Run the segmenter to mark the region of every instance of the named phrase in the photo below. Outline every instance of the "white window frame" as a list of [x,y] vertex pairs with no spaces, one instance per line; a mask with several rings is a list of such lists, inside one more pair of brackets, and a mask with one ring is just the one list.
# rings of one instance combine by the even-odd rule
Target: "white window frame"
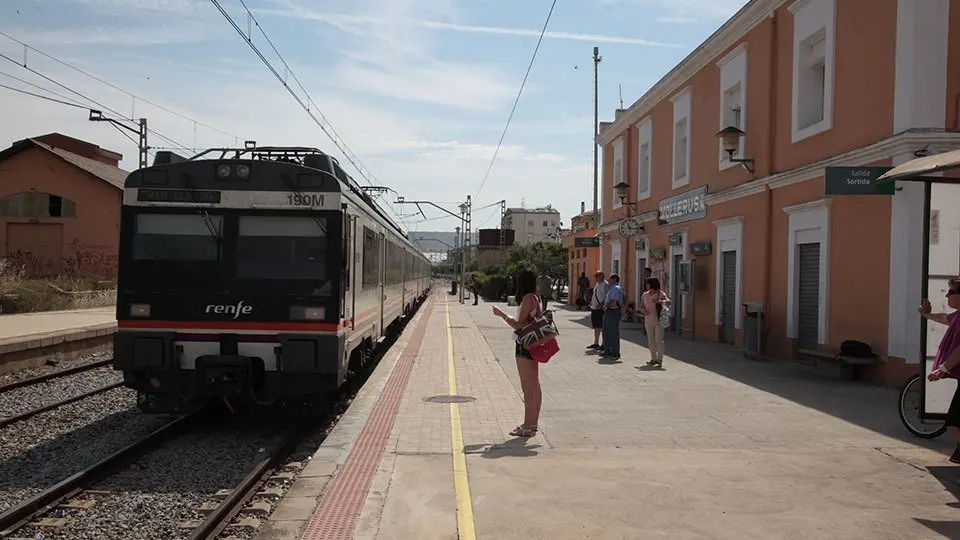
[[[635,289],[634,294],[636,306],[639,310],[640,300],[644,287],[642,280],[644,266],[650,266],[650,261],[648,256],[649,252],[649,236],[641,236],[636,238],[635,261],[636,265],[635,278]],[[640,265],[640,258],[646,261],[645,265]],[[643,249],[639,249],[639,243],[643,243]]]
[[[652,191],[652,160],[653,156],[652,137],[652,116],[648,116],[637,125],[638,132],[637,155],[637,179],[636,184],[637,188],[636,201],[641,201],[650,198]],[[647,163],[645,168],[643,165],[642,150],[645,145],[647,146]],[[646,187],[642,190],[641,177],[646,172]]]
[[[615,273],[619,275],[621,272],[622,260],[622,240],[618,240],[612,243],[611,256],[611,265],[609,273],[607,273],[607,277]],[[617,263],[618,268],[614,268],[614,262]],[[623,280],[623,276],[621,275],[621,283]]]
[[622,202],[615,192],[612,188],[624,180],[625,176],[624,142],[622,136],[614,142],[614,150],[613,169],[611,189],[613,208],[616,209],[622,207]]
[[729,251],[736,251],[736,271],[735,314],[734,329],[741,329],[743,313],[740,307],[742,303],[742,284],[743,216],[737,216],[713,222],[716,229],[716,239],[715,306],[715,324],[720,327],[722,314],[722,294],[723,274],[722,253]]
[[[681,234],[681,244],[674,246],[669,244],[667,252],[667,262],[669,281],[667,288],[668,295],[672,295],[676,278],[673,259],[677,254],[681,255],[681,261],[685,262],[689,261],[688,245],[689,229],[685,228],[683,229],[673,229],[665,231],[667,235],[677,233]],[[687,317],[687,295],[679,295],[682,297],[679,301],[682,311],[681,315],[685,318]],[[675,306],[679,300],[671,297],[673,303]],[[682,321],[678,321],[677,324],[682,326]]]
[[[792,120],[791,133],[793,144],[831,129],[833,120],[835,49],[836,0],[798,0],[788,7],[794,18],[793,40],[792,101]],[[803,55],[801,50],[806,40],[820,31],[824,31],[824,89],[823,120],[800,129],[800,79],[801,69],[806,68],[802,64]]]
[[798,298],[799,268],[798,245],[802,243],[820,242],[819,276],[818,343],[822,345],[828,343],[829,303],[829,237],[830,209],[833,199],[821,199],[810,202],[783,208],[789,219],[788,240],[788,283],[786,337],[795,339],[798,334],[799,303]]
[[[673,159],[671,165],[671,180],[672,190],[689,185],[690,181],[692,117],[691,112],[691,87],[688,86],[669,99],[673,104],[673,122],[671,130],[672,135]],[[686,150],[684,156],[678,156],[677,144],[678,140],[677,126],[682,120],[686,120]],[[685,165],[685,174],[677,179],[676,168],[678,157],[683,158]]]
[[[735,104],[727,103],[727,94],[729,90],[739,84],[740,88],[740,98],[738,103],[740,110],[739,129],[746,132],[747,114],[747,42],[742,42],[717,63],[720,73],[720,91],[719,129],[721,130],[727,127],[726,112]],[[718,141],[719,160],[718,167],[721,171],[740,165],[735,162],[731,162],[727,153],[723,149],[722,141]],[[745,154],[747,136],[740,136],[738,151],[733,155],[737,159],[742,159]]]

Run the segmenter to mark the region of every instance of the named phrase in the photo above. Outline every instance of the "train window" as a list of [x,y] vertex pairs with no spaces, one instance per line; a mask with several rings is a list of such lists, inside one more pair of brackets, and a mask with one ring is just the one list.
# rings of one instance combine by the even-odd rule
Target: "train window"
[[133,259],[138,260],[167,261],[218,261],[221,255],[221,246],[222,216],[195,214],[140,214],[136,216],[135,233],[133,239]]
[[[241,279],[265,279],[272,280],[305,279],[326,280],[328,273],[328,244],[326,219],[321,217],[258,216],[240,216],[239,221],[239,231],[237,245],[237,277]],[[329,287],[318,288],[329,291]]]
[[378,286],[380,282],[379,272],[380,264],[380,241],[376,233],[370,229],[364,226],[363,251],[363,269],[362,282],[363,288],[374,287]]

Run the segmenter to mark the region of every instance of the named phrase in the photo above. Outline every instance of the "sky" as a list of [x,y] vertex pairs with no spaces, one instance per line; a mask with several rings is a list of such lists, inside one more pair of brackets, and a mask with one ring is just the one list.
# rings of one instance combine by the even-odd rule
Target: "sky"
[[[425,218],[411,205],[396,204],[396,199],[429,200],[455,213],[467,194],[473,196],[473,229],[498,227],[499,200],[511,207],[552,205],[560,211],[565,228],[582,203],[593,208],[593,46],[600,47],[599,103],[600,121],[611,120],[621,100],[627,108],[748,0],[558,0],[516,110],[495,160],[494,154],[553,0],[218,0],[221,5],[311,112],[307,113],[210,0],[3,0],[0,4],[0,31],[31,47],[0,37],[0,84],[60,99],[51,91],[117,119],[147,117],[150,146],[190,155],[193,149],[240,145],[247,139],[262,145],[314,146],[334,156],[360,184],[373,183],[391,188],[380,199],[408,230],[452,230],[460,221],[435,208],[424,205]],[[137,145],[108,123],[89,122],[87,110],[0,88],[0,147],[30,136],[59,132],[123,154],[122,169],[137,168]],[[64,86],[100,103],[92,105]],[[95,80],[62,63],[90,73],[105,82]]]

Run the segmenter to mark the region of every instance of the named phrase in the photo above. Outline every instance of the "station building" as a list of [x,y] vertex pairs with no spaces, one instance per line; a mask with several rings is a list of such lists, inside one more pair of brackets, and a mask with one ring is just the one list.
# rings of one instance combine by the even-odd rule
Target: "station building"
[[581,202],[581,213],[571,218],[571,228],[562,236],[562,244],[568,253],[568,272],[567,281],[569,289],[567,304],[574,306],[579,295],[578,283],[579,276],[584,272],[590,280],[592,286],[594,284],[593,275],[599,268],[599,243],[598,232],[596,227],[598,211],[586,210],[585,203]]
[[[649,266],[675,301],[674,322],[683,336],[726,343],[749,350],[757,347],[744,341],[746,303],[763,312],[760,351],[765,358],[796,359],[813,352],[830,355],[845,340],[866,341],[881,358],[863,371],[864,379],[897,386],[919,368],[921,266],[923,186],[914,183],[878,184],[875,177],[891,167],[922,156],[960,148],[960,0],[752,0],[627,109],[617,109],[614,121],[601,123],[598,141],[603,151],[600,267],[621,275],[630,302],[639,299],[641,271]],[[960,273],[960,187],[936,183],[931,211],[930,300],[942,309],[946,278]],[[943,329],[928,328],[928,354],[934,354]]]

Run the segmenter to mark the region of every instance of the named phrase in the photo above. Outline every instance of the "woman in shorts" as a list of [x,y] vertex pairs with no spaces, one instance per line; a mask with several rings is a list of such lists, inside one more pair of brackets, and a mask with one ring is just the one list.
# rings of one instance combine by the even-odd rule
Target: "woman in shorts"
[[[509,433],[513,437],[531,437],[535,435],[538,429],[538,421],[542,400],[542,393],[539,381],[539,364],[525,348],[516,342],[515,349],[515,357],[523,394],[524,408],[524,419],[522,424]],[[500,317],[512,328],[516,330],[531,320],[533,316],[541,311],[540,299],[536,292],[537,288],[536,276],[533,272],[523,271],[518,275],[516,296],[519,305],[517,318],[512,318],[497,306],[492,307],[494,314]]]

